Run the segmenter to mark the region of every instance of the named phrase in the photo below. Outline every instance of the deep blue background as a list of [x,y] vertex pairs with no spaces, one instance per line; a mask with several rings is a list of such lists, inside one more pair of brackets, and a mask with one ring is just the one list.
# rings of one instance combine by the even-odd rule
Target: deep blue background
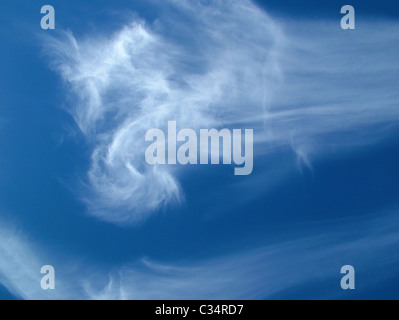
[[[131,8],[150,21],[156,17],[153,7],[144,1],[110,1],[106,0],[86,1],[40,1],[2,0],[0,7],[0,210],[11,214],[23,230],[27,230],[39,241],[66,254],[77,255],[105,266],[122,264],[150,253],[152,259],[164,261],[195,258],[245,248],[248,239],[262,239],[263,235],[268,234],[267,242],[290,238],[290,231],[306,224],[353,215],[365,215],[380,210],[390,210],[398,203],[399,159],[399,135],[376,146],[342,156],[330,157],[314,164],[315,175],[305,171],[293,173],[287,181],[248,204],[210,217],[200,214],[213,202],[222,204],[231,201],[228,194],[217,192],[227,181],[220,182],[224,172],[210,169],[208,175],[194,173],[182,181],[188,204],[152,218],[140,227],[125,229],[98,221],[86,215],[86,208],[78,201],[77,178],[87,173],[89,153],[82,137],[69,135],[69,129],[75,127],[72,118],[61,109],[64,99],[59,78],[49,68],[38,37],[41,5],[50,4],[56,8],[57,28],[69,28],[78,36],[92,29],[113,32],[125,22],[112,19],[111,9]],[[399,2],[391,0],[371,1],[366,0],[334,1],[308,0],[304,1],[278,0],[272,1],[255,1],[273,15],[294,18],[325,18],[339,21],[341,5],[350,4],[355,6],[359,23],[363,17],[379,19],[397,19],[399,15]],[[382,283],[373,289],[345,293],[344,298],[399,298],[399,275],[396,282]],[[335,281],[330,283],[311,283],[299,292],[293,291],[282,293],[274,298],[317,298],[326,286],[337,286]],[[197,191],[210,182],[215,189],[214,198],[202,198]],[[284,161],[293,161],[293,155],[288,150],[278,155]],[[0,286],[0,299],[13,298]],[[359,270],[358,277],[367,281],[367,270]]]

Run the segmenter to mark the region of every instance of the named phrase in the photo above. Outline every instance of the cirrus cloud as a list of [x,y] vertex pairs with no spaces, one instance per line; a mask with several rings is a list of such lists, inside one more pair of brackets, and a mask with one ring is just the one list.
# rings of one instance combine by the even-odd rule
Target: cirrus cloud
[[181,1],[154,2],[165,11],[152,24],[136,19],[111,36],[96,36],[78,40],[69,32],[48,40],[46,44],[52,57],[53,66],[66,82],[74,98],[69,110],[88,142],[91,150],[91,167],[88,173],[88,191],[83,195],[91,214],[103,220],[119,224],[135,223],[144,219],[157,210],[184,199],[184,193],[177,179],[177,167],[158,166],[152,167],[145,163],[145,132],[152,128],[166,129],[168,120],[177,121],[179,128],[243,127],[255,129],[257,161],[264,161],[270,151],[280,146],[289,146],[303,165],[311,166],[312,159],[325,153],[369,144],[387,136],[399,117],[399,91],[395,82],[398,66],[393,42],[398,39],[399,24],[392,22],[371,22],[355,33],[345,33],[330,22],[273,20],[265,11],[249,1]]

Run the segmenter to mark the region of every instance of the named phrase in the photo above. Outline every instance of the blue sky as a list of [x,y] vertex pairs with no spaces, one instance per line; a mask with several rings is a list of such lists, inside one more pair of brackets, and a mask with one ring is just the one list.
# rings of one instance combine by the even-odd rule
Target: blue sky
[[[399,5],[393,1],[252,1],[101,1],[39,1],[3,0],[0,5],[0,299],[381,299],[397,299],[399,295],[398,147],[399,93],[398,87]],[[144,132],[156,125],[165,126],[169,120],[176,120],[181,128],[251,128],[255,130],[254,173],[246,177],[235,177],[230,166],[166,166],[156,169],[144,165]],[[343,31],[340,27],[340,7],[351,3],[356,9],[357,30]],[[56,271],[57,290],[46,292],[40,288],[40,267],[53,264]],[[40,30],[40,7],[52,4],[56,12],[56,31]],[[340,284],[342,265],[353,265],[356,270],[356,291],[342,291]],[[126,168],[127,161],[141,174],[133,177]]]

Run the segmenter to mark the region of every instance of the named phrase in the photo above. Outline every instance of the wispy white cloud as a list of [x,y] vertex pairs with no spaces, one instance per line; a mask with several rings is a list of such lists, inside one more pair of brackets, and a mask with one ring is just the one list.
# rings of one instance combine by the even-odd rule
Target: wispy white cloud
[[343,31],[330,22],[317,22],[273,20],[266,12],[247,0],[233,1],[155,1],[154,5],[165,9],[151,26],[143,21],[136,20],[112,36],[77,39],[70,33],[46,41],[54,66],[71,88],[74,97],[70,111],[92,148],[91,168],[88,174],[89,191],[85,196],[90,213],[104,220],[121,224],[140,221],[157,209],[181,200],[183,193],[176,177],[176,169],[165,166],[149,167],[145,162],[145,132],[152,128],[166,128],[167,120],[176,120],[180,128],[238,127],[254,128],[259,148],[254,150],[256,154],[267,154],[277,146],[290,146],[302,162],[310,166],[312,157],[327,151],[369,144],[385,136],[389,128],[399,117],[397,82],[394,80],[398,70],[395,45],[398,39],[399,24],[392,22],[369,22],[354,32]]
[[399,86],[395,78],[399,70],[399,64],[395,58],[399,27],[397,22],[366,21],[354,31],[348,32],[341,30],[336,21],[295,21],[284,24],[287,41],[287,50],[282,50],[280,58],[283,77],[282,84],[276,91],[277,98],[265,116],[268,135],[264,136],[266,142],[272,145],[290,144],[295,152],[307,163],[312,156],[322,155],[327,151],[338,151],[374,143],[392,134],[399,117]]
[[[196,2],[174,2],[172,14],[159,18],[156,24],[150,26],[141,21],[134,22],[110,38],[104,39],[77,40],[69,32],[60,38],[46,41],[54,57],[53,64],[70,86],[76,98],[70,111],[93,148],[89,180],[92,196],[87,198],[91,213],[105,220],[120,223],[140,220],[150,212],[169,202],[178,201],[181,197],[180,187],[171,170],[166,167],[148,167],[145,162],[145,132],[151,128],[165,128],[168,120],[176,120],[180,128],[205,128],[235,121],[244,117],[252,117],[254,108],[261,110],[267,93],[264,89],[278,74],[275,58],[279,42],[278,28],[266,14],[246,1],[226,3],[221,1],[206,5]],[[175,19],[183,15],[186,23]]]
[[[317,296],[318,299],[331,299],[340,297],[340,268],[346,264],[351,264],[358,270],[366,270],[370,277],[366,277],[359,272],[358,277],[360,290],[367,290],[379,283],[395,276],[395,272],[381,272],[381,270],[393,270],[389,268],[399,262],[399,255],[395,249],[399,243],[398,218],[393,215],[385,215],[381,217],[370,217],[366,219],[336,221],[319,229],[298,232],[290,241],[273,244],[243,253],[226,256],[195,263],[178,263],[179,267],[154,263],[144,259],[140,265],[129,266],[110,273],[110,280],[103,290],[93,291],[88,284],[86,290],[89,297],[96,299],[209,299],[270,299],[289,290],[296,290],[299,298],[303,297],[305,287],[312,283],[336,282],[336,286],[324,286],[324,296]],[[307,234],[312,231],[312,235]]]
[[47,252],[48,248],[44,249],[27,236],[20,230],[11,224],[0,221],[0,283],[10,291],[15,297],[23,299],[61,299],[72,298],[74,289],[67,285],[68,281],[65,284],[61,279],[57,280],[57,285],[66,291],[46,291],[41,288],[40,282],[43,275],[40,273],[42,266],[55,263],[54,259],[50,259]]
[[297,298],[301,298],[310,283],[324,285],[324,295],[316,298],[340,298],[340,270],[343,265],[352,264],[358,272],[358,292],[367,291],[376,285],[397,275],[396,268],[391,268],[399,263],[399,255],[397,248],[399,241],[398,217],[394,214],[382,214],[359,219],[333,221],[320,227],[301,229],[292,233],[289,241],[272,243],[249,251],[200,260],[170,262],[165,264],[153,262],[149,259],[143,259],[139,262],[115,268],[110,271],[103,267],[75,259],[74,268],[70,268],[71,258],[58,256],[56,264],[56,290],[49,292],[41,290],[39,270],[42,264],[55,257],[48,249],[41,249],[16,233],[2,227],[0,231],[0,252],[2,259],[0,263],[0,281],[15,295],[27,299],[158,299],[269,299],[290,290],[298,294]]

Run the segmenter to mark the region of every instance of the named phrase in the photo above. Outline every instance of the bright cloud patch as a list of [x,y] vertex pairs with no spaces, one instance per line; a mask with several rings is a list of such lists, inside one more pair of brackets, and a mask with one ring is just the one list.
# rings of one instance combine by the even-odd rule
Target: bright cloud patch
[[[384,136],[387,126],[399,118],[399,91],[393,88],[394,75],[399,71],[390,65],[397,57],[391,41],[398,38],[398,24],[390,24],[367,27],[353,38],[339,33],[331,24],[307,23],[283,22],[275,23],[264,11],[248,1],[237,1],[173,1],[166,3],[162,0],[158,5],[167,8],[168,15],[162,15],[151,25],[141,21],[134,21],[112,36],[77,39],[70,33],[50,41],[54,66],[72,90],[74,100],[69,109],[92,149],[91,167],[88,176],[90,192],[84,196],[91,213],[101,219],[121,224],[140,221],[159,208],[182,199],[183,194],[176,177],[176,168],[165,166],[147,166],[144,157],[146,145],[144,139],[146,131],[152,128],[166,129],[168,121],[177,121],[178,129],[187,128],[238,127],[255,129],[255,142],[263,145],[256,154],[266,154],[276,146],[290,146],[302,162],[310,166],[310,157],[322,151],[366,144]],[[368,135],[362,134],[363,128],[367,128]],[[386,31],[390,37],[380,36]]]
[[110,38],[78,41],[69,33],[64,38],[50,42],[57,57],[55,65],[76,95],[76,103],[70,110],[93,148],[91,169],[88,175],[93,196],[88,199],[91,212],[103,219],[119,223],[139,220],[162,205],[181,198],[179,185],[169,168],[147,166],[144,157],[146,145],[144,138],[147,130],[153,128],[166,128],[168,120],[175,120],[181,128],[208,128],[253,117],[254,114],[261,114],[266,93],[265,89],[278,72],[275,51],[279,45],[277,28],[265,13],[247,2],[239,2],[232,4],[207,5],[182,3],[174,8],[175,16],[185,15],[186,22],[177,22],[170,17],[158,21],[159,26],[150,26],[141,21],[134,22]]

